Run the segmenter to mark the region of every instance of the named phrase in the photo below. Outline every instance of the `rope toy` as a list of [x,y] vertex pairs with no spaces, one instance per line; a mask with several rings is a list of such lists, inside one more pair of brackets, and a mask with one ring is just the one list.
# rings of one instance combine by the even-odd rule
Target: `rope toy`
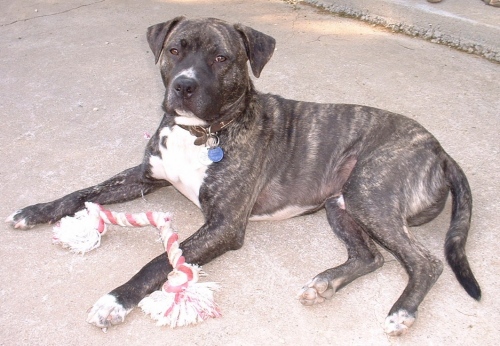
[[152,225],[160,229],[162,227],[170,227],[171,215],[167,213],[155,212],[138,213],[134,214],[126,213],[119,213],[104,209],[101,205],[90,202],[85,202],[86,209],[79,211],[72,217],[68,216],[61,219],[53,229],[53,244],[59,244],[73,252],[83,254],[92,250],[100,246],[101,238],[107,231],[107,224],[117,225],[125,227],[140,227]]
[[200,276],[206,275],[199,266],[187,264],[178,243],[178,234],[171,229],[171,215],[167,213],[151,212],[133,214],[127,213],[119,213],[107,210],[98,204],[86,202],[85,209],[76,213],[74,217],[64,217],[53,229],[53,242],[64,247],[69,247],[71,251],[82,254],[99,247],[102,235],[106,233],[108,224],[137,227],[152,225],[159,229],[169,262],[173,268],[161,290],[154,292],[139,303],[139,307],[156,321],[158,326],[168,325],[172,328],[199,323],[209,318],[216,318],[221,316],[220,310],[214,301],[213,293],[219,289],[219,284],[211,282],[198,283]]
[[169,261],[174,269],[169,273],[167,282],[163,285],[161,290],[154,292],[139,303],[139,307],[147,314],[150,314],[153,319],[157,321],[158,326],[168,325],[172,328],[179,326],[185,326],[198,323],[210,318],[216,318],[221,316],[220,311],[213,298],[213,292],[219,290],[219,285],[213,282],[203,283],[197,283],[199,277],[205,275],[199,266],[187,264],[178,243],[178,234],[174,233],[169,229],[163,228],[161,234],[167,253]]

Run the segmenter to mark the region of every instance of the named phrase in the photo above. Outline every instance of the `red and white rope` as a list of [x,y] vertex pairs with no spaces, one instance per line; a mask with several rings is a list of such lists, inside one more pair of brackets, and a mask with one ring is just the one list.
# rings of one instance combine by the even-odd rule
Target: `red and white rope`
[[159,229],[169,261],[173,268],[161,290],[154,292],[139,303],[144,312],[156,320],[158,325],[168,325],[173,328],[198,323],[210,317],[214,318],[222,316],[213,298],[213,292],[219,289],[219,285],[215,283],[198,283],[201,271],[200,267],[186,263],[178,239],[178,234],[174,232],[170,226],[171,222],[171,214],[158,212],[134,213],[119,213],[105,209],[98,204],[85,202],[86,209],[77,213],[74,217],[65,217],[54,228],[53,242],[70,248],[73,252],[85,253],[99,246],[101,238],[107,231],[107,224],[134,227],[141,227],[151,225]]
[[76,213],[74,217],[65,217],[53,228],[53,242],[70,248],[72,252],[84,253],[92,250],[100,246],[101,236],[107,232],[107,225],[114,225],[134,227],[140,227],[152,225],[158,228],[170,228],[171,216],[167,213],[160,212],[130,213],[116,212],[105,209],[100,205],[92,202],[85,202],[86,209]]
[[151,225],[157,228],[163,227],[166,223],[170,221],[170,215],[165,213],[159,212],[128,213],[120,212],[116,212],[105,209],[100,205],[95,203],[86,202],[85,205],[90,217],[94,218],[96,223],[96,229],[103,235],[106,231],[106,224],[118,225],[124,227],[142,227]]

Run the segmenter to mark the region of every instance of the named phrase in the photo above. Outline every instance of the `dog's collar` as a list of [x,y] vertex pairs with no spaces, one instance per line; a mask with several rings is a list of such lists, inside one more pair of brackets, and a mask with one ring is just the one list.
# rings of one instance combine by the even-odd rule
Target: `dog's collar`
[[[217,132],[221,131],[232,123],[235,119],[234,117],[230,120],[217,122],[206,127],[202,126],[195,126],[177,125],[190,132],[191,135],[197,137],[194,144],[198,146],[206,144],[208,139],[212,137],[216,138],[218,142]],[[223,113],[227,114],[230,110],[234,110],[240,103],[246,94],[245,91],[239,98],[225,109],[224,109]]]
[[198,146],[206,144],[208,138],[212,136],[216,136],[217,132],[221,131],[231,124],[235,119],[236,118],[226,121],[222,121],[214,123],[207,127],[199,126],[193,126],[177,125],[190,132],[191,136],[192,135],[198,138],[193,143]]

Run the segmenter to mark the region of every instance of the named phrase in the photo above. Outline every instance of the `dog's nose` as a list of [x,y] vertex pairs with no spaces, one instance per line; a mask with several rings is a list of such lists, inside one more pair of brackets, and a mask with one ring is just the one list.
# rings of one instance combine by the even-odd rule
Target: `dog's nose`
[[175,91],[178,96],[183,98],[187,98],[191,97],[196,90],[198,86],[198,84],[195,79],[189,78],[178,78],[174,83],[173,87]]

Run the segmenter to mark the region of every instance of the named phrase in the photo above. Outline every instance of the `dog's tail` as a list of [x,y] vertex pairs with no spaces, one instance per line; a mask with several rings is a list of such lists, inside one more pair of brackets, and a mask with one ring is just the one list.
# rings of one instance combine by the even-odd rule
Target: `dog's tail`
[[450,156],[443,152],[443,167],[452,195],[452,211],[450,227],[446,235],[445,244],[445,255],[448,263],[454,272],[457,279],[471,297],[477,300],[481,299],[481,289],[473,274],[466,256],[465,247],[471,219],[472,209],[472,194],[466,176],[459,166]]

